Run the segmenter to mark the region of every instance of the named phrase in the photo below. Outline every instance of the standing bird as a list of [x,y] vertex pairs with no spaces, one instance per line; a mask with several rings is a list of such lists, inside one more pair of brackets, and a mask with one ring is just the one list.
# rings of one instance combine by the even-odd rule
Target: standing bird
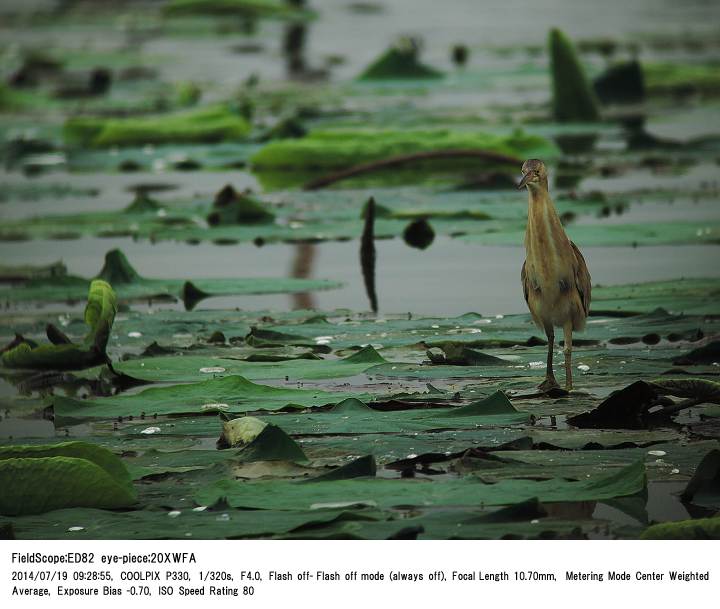
[[553,370],[554,327],[563,327],[566,382],[566,390],[572,390],[572,376],[571,359],[573,330],[580,331],[584,328],[591,300],[591,279],[583,256],[578,248],[566,235],[548,190],[548,180],[545,166],[541,160],[529,159],[522,166],[523,176],[518,188],[527,187],[529,196],[528,220],[525,238],[526,258],[521,271],[521,279],[525,298],[534,322],[545,331],[548,341],[546,378],[539,388],[546,390],[558,387]]

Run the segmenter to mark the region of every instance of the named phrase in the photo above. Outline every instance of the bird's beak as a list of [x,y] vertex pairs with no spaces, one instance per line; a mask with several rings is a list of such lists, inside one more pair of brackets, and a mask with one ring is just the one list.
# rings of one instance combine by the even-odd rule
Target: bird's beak
[[527,184],[532,176],[532,172],[528,172],[523,175],[523,176],[517,188],[519,189],[523,189]]

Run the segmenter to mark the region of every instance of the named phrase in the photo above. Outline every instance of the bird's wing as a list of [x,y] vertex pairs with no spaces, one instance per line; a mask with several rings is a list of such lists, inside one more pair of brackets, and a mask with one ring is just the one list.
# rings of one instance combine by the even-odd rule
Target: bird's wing
[[522,264],[521,275],[521,281],[525,300],[528,302],[530,287],[526,271],[526,261]]
[[591,298],[591,279],[584,257],[576,245],[571,240],[571,244],[575,258],[574,271],[575,279],[575,286],[579,294],[586,317],[589,313]]

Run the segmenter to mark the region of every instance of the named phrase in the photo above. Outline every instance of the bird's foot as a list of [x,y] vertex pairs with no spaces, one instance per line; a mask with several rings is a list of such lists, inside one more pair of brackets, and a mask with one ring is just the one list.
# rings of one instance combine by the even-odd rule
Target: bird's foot
[[560,387],[555,378],[553,377],[546,377],[544,381],[538,386],[539,389],[546,392]]

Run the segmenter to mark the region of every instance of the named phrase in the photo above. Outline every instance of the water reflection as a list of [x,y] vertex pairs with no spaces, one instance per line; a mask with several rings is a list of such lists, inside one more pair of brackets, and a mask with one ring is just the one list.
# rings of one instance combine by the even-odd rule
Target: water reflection
[[555,140],[561,150],[565,154],[579,154],[588,153],[593,150],[598,137],[597,133],[588,133],[586,134],[563,134],[555,136]]
[[376,205],[374,198],[372,196],[366,204],[364,212],[365,216],[365,220],[363,232],[361,239],[360,252],[360,261],[363,280],[367,296],[370,302],[371,309],[375,314],[378,310],[378,302],[376,288],[376,251],[374,239],[374,228]]
[[[318,68],[313,68],[308,64],[306,56],[307,39],[310,30],[307,20],[303,19],[289,22],[284,28],[282,44],[282,49],[285,61],[286,72],[289,79],[310,81],[325,79],[328,74],[326,69]],[[291,7],[298,10],[304,10],[307,6],[306,0],[285,0]]]
[[0,421],[0,440],[20,438],[24,439],[35,438],[53,438],[56,434],[53,422],[49,420],[38,419],[5,418]]
[[591,520],[597,504],[595,501],[580,501],[578,502],[543,503],[543,507],[549,517],[565,520]]
[[[317,247],[314,243],[304,242],[296,245],[289,278],[306,279],[312,276],[317,256]],[[291,294],[292,305],[293,309],[313,309],[318,306],[312,292],[303,292]]]
[[[283,38],[283,52],[285,59],[286,67],[286,71],[289,77],[294,77],[303,76],[306,71],[305,49],[307,30],[306,21],[295,21],[287,24],[284,31]],[[301,9],[306,5],[305,0],[287,0],[287,3],[295,8]]]

